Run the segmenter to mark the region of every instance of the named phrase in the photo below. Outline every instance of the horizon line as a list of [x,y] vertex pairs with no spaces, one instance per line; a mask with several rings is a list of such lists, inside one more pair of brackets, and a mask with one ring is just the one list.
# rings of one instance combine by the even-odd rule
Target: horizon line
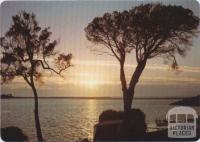
[[[50,96],[44,97],[45,96],[41,96],[37,98],[44,99],[102,99],[107,100],[105,99],[110,100],[108,99],[115,100],[120,100],[124,98],[120,97],[107,97],[109,96],[101,97],[90,97],[76,96],[78,97],[74,96],[76,97],[70,96],[57,96],[59,97],[54,96]],[[190,97],[136,97],[133,99],[181,99],[190,98],[200,95],[200,94],[197,94],[197,95]],[[13,96],[10,98],[2,98],[5,99],[31,99],[35,97],[28,96],[24,97],[26,96]]]

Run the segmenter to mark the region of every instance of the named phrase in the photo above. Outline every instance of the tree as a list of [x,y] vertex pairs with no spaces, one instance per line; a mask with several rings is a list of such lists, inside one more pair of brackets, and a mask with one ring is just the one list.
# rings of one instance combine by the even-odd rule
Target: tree
[[[108,54],[113,56],[119,61],[120,65],[120,77],[123,95],[124,107],[124,111],[128,112],[131,108],[135,88],[138,81],[147,63],[147,60],[157,57],[162,57],[166,60],[172,62],[172,68],[178,69],[178,66],[176,58],[177,55],[184,56],[187,50],[191,45],[192,41],[192,37],[197,35],[197,29],[199,24],[199,20],[190,9],[186,9],[180,6],[174,6],[168,5],[156,4],[150,3],[152,4],[143,4],[132,9],[128,11],[119,12],[115,11],[111,13],[105,13],[102,17],[98,17],[94,18],[92,22],[88,24],[88,25],[85,29],[87,39],[92,42],[99,45],[103,45],[102,49],[95,49],[95,51]],[[128,85],[127,83],[124,70],[124,66],[127,53],[132,53],[130,52],[135,51],[135,58],[137,62],[137,65]],[[96,48],[100,46],[95,46]]]
[[[54,50],[58,42],[55,40],[51,41],[51,37],[52,33],[48,30],[51,28],[45,28],[43,29],[39,26],[35,16],[33,13],[28,13],[23,11],[18,14],[12,17],[12,21],[13,23],[9,30],[5,34],[5,36],[0,38],[0,44],[2,52],[1,65],[1,71],[2,83],[8,83],[16,77],[22,77],[25,81],[31,88],[33,92],[34,96],[35,107],[34,112],[36,129],[38,141],[43,141],[42,131],[40,125],[38,109],[38,94],[36,88],[35,81],[41,81],[41,78],[44,73],[43,69],[53,72],[61,76],[61,72],[62,72],[71,66],[70,61],[72,57],[72,54],[59,54]],[[55,65],[52,69],[49,59],[52,59],[53,56],[55,60],[50,62],[54,62]]]

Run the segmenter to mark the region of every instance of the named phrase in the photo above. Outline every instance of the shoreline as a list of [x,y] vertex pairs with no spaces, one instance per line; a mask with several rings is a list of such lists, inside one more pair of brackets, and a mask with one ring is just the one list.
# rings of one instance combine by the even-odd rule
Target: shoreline
[[[40,99],[86,99],[101,100],[121,100],[124,98],[118,97],[37,97]],[[151,97],[153,98],[135,98],[133,99],[140,100],[171,100],[178,99],[176,100],[183,99],[187,98],[189,97],[179,98],[176,97],[172,98],[157,98]],[[12,96],[14,97],[6,98],[1,98],[2,100],[5,99],[34,99],[34,97],[24,97]]]

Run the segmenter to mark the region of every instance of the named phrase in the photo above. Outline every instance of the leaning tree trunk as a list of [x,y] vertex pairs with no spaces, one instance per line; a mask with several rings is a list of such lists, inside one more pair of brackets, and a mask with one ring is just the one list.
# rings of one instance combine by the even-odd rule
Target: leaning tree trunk
[[125,110],[127,102],[126,104],[126,102],[127,98],[126,100],[127,86],[126,79],[124,69],[124,62],[121,62],[120,65],[120,78],[122,89],[123,94],[123,98],[124,110]]
[[38,141],[43,141],[42,131],[41,130],[39,117],[38,106],[38,97],[36,89],[34,83],[33,83],[32,87],[31,85],[34,95],[35,107],[34,111],[35,119],[35,124],[36,130]]
[[126,87],[123,87],[124,82],[123,80],[125,79],[122,79],[126,77],[124,76],[123,75],[124,71],[122,71],[123,69],[121,66],[121,71],[120,78],[122,78],[121,80],[123,94],[124,107],[124,111],[125,113],[130,111],[131,109],[133,99],[134,95],[134,93],[136,85],[137,84],[140,77],[146,65],[147,60],[142,60],[144,61],[139,62],[130,81],[129,87],[125,89],[123,89],[124,88]]

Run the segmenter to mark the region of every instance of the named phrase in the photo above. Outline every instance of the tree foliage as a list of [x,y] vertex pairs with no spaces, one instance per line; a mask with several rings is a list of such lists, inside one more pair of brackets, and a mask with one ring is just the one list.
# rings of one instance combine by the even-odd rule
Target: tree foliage
[[[39,26],[35,16],[33,13],[28,13],[23,11],[18,14],[12,17],[12,24],[9,30],[5,34],[5,36],[0,38],[0,43],[2,55],[1,62],[1,71],[2,83],[4,83],[12,80],[16,77],[21,76],[25,79],[28,84],[30,85],[32,81],[31,80],[33,77],[36,81],[40,81],[43,73],[43,69],[52,71],[60,75],[61,75],[61,72],[71,66],[70,61],[72,57],[72,54],[68,54],[66,55],[62,54],[58,54],[58,53],[55,49],[59,41],[55,40],[51,40],[52,33],[49,27],[43,29]],[[54,60],[51,59],[54,58]]]
[[135,7],[128,11],[119,12],[115,11],[111,13],[106,13],[101,17],[96,17],[85,29],[87,39],[92,42],[98,44],[104,45],[121,63],[125,58],[125,54],[130,53],[133,49],[136,53],[136,59],[138,63],[144,60],[144,59],[148,59],[161,56],[168,59],[171,59],[174,67],[177,65],[175,54],[180,54],[178,55],[184,56],[188,48],[191,44],[192,37],[197,34],[197,29],[199,22],[199,18],[193,14],[193,13],[190,9],[186,9],[180,6],[168,6],[160,4],[146,4]]

